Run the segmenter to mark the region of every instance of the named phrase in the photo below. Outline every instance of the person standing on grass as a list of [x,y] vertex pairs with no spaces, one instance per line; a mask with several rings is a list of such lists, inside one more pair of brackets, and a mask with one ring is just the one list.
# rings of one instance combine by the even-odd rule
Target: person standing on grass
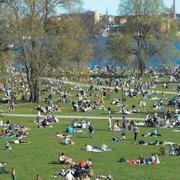
[[88,127],[89,133],[89,137],[92,138],[93,138],[94,129],[90,123],[89,129]]
[[16,171],[14,167],[13,167],[11,172],[12,180],[16,180]]
[[138,127],[136,125],[133,129],[134,135],[134,141],[137,141],[137,137],[139,132],[140,132]]
[[108,124],[109,130],[112,130],[112,116],[110,116],[108,120]]
[[36,178],[36,180],[42,180],[41,176],[39,175],[37,175]]

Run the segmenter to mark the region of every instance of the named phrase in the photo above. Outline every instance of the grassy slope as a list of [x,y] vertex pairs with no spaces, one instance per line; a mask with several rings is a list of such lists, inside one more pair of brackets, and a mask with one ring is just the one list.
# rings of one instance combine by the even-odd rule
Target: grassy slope
[[[15,122],[21,122],[31,129],[29,137],[25,140],[33,142],[28,145],[13,145],[13,150],[7,152],[3,150],[5,140],[0,139],[0,159],[7,160],[9,169],[12,167],[16,167],[18,180],[30,180],[35,179],[36,174],[41,174],[44,180],[50,180],[52,174],[57,173],[61,167],[59,164],[54,164],[50,163],[57,160],[58,153],[63,152],[72,157],[77,162],[83,159],[92,158],[94,165],[95,174],[112,174],[115,180],[139,179],[168,180],[171,178],[178,180],[180,176],[180,172],[177,170],[180,163],[179,157],[161,157],[161,164],[156,166],[131,166],[127,164],[122,164],[117,162],[121,157],[125,157],[127,159],[135,159],[142,153],[147,157],[153,152],[158,152],[159,146],[135,146],[132,137],[132,132],[127,133],[127,143],[112,143],[111,138],[120,134],[107,131],[107,121],[99,120],[94,120],[92,121],[95,128],[95,136],[92,140],[88,138],[88,133],[75,134],[72,140],[76,142],[76,144],[72,146],[64,146],[55,137],[56,132],[60,131],[64,131],[67,125],[71,121],[67,120],[63,120],[58,124],[54,125],[54,128],[46,129],[39,129],[34,127],[33,119],[29,118],[10,118]],[[81,115],[108,116],[107,111],[97,110],[85,113],[72,112],[71,105],[60,103],[63,107],[63,111],[55,114],[70,115]],[[108,144],[113,150],[112,152],[96,153],[92,153],[82,150],[82,147],[86,144],[100,145],[103,143]],[[174,132],[170,129],[162,129],[164,130],[159,130],[163,136],[160,139],[179,143],[180,133]],[[24,104],[20,105],[17,105],[15,109],[12,113],[31,114],[35,114],[34,108],[36,104]],[[143,113],[129,115],[132,117],[144,117],[147,112],[155,112],[152,108],[153,101],[147,101],[147,111]],[[138,104],[140,97],[136,98],[128,98],[126,102],[130,109],[132,104]],[[10,180],[10,175],[0,175],[0,180]],[[141,132],[146,133],[151,131],[151,129],[141,128]],[[111,97],[121,97],[121,92],[118,94],[112,93]],[[175,91],[175,86],[172,85],[167,91]],[[106,106],[110,105],[110,100],[105,99]],[[161,84],[157,85],[157,90],[162,90]],[[0,106],[0,109],[7,110],[6,106]],[[75,92],[72,92],[72,100],[75,96]],[[114,109],[118,111],[119,107],[113,106]],[[155,140],[153,137],[153,139],[147,138],[147,141]],[[48,95],[48,93],[44,93],[43,98]],[[169,100],[174,95],[168,96]],[[4,117],[3,120],[8,119],[8,117]],[[157,96],[161,99],[161,94]],[[94,95],[98,93],[99,92],[95,92]],[[55,102],[55,96],[53,96]]]
[[[180,176],[180,172],[177,170],[179,166],[180,161],[179,157],[160,157],[161,161],[161,165],[149,166],[131,166],[127,164],[117,162],[121,157],[125,157],[127,159],[136,159],[142,152],[147,157],[153,152],[158,152],[159,146],[139,146],[135,145],[132,139],[132,132],[127,133],[127,142],[123,143],[112,143],[111,138],[120,134],[107,131],[107,121],[99,120],[92,120],[95,130],[94,138],[89,140],[87,132],[80,134],[75,134],[72,139],[77,144],[66,146],[62,145],[59,140],[56,139],[55,134],[59,131],[64,131],[66,127],[70,122],[69,120],[62,120],[52,128],[46,129],[39,129],[33,126],[33,119],[27,118],[12,118],[13,122],[23,122],[23,124],[31,128],[29,135],[30,136],[24,140],[31,141],[31,144],[27,145],[13,145],[13,151],[4,151],[4,140],[0,139],[0,159],[6,160],[9,162],[7,168],[16,167],[17,173],[17,178],[20,180],[30,180],[35,179],[36,174],[41,174],[44,180],[54,179],[50,176],[58,171],[62,166],[58,164],[52,164],[53,161],[57,162],[57,157],[58,153],[65,152],[69,156],[70,156],[77,162],[83,159],[92,158],[94,165],[94,170],[95,174],[112,174],[115,180],[139,179],[168,180],[171,178],[178,180]],[[85,144],[102,145],[100,144],[105,143],[111,147],[113,151],[109,152],[97,153],[87,152],[81,149]],[[170,129],[164,129],[162,130],[158,130],[162,135],[161,140],[173,141],[179,143],[180,133],[174,132]],[[0,175],[0,180],[9,180],[11,176],[7,175]],[[147,133],[153,129],[141,128],[141,133]],[[146,138],[147,141],[155,140],[157,138]],[[143,139],[140,136],[139,139]]]

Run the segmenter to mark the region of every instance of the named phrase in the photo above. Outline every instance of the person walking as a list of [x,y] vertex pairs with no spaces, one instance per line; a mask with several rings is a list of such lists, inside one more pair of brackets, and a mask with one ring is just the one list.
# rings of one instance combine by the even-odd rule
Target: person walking
[[14,167],[13,167],[11,171],[12,180],[16,180],[16,171]]
[[92,138],[93,138],[94,129],[90,123],[89,129],[88,127],[89,133],[89,137]]
[[137,141],[137,137],[139,132],[140,132],[138,127],[136,125],[133,129],[134,135],[134,141]]

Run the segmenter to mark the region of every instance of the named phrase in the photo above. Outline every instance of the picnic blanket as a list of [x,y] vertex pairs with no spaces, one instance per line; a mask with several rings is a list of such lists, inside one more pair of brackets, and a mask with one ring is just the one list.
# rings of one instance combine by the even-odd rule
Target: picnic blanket
[[12,135],[10,135],[0,136],[0,138],[2,138],[6,139],[16,137],[16,135],[14,134]]

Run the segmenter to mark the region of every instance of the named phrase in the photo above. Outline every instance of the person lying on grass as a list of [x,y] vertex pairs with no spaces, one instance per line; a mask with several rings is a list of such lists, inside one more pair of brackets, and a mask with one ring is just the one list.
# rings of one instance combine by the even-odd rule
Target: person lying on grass
[[176,144],[173,142],[159,141],[157,140],[154,142],[146,142],[142,140],[140,141],[139,141],[138,145],[169,145]]
[[31,142],[24,141],[22,138],[22,137],[19,138],[15,140],[12,140],[8,141],[9,143],[16,144],[30,144]]
[[59,163],[62,164],[69,164],[73,165],[76,163],[74,162],[73,161],[70,157],[65,156],[64,153],[61,153],[58,157]]
[[113,150],[106,145],[107,144],[103,144],[99,147],[90,145],[85,145],[85,149],[86,151],[99,152],[101,152]]
[[107,179],[108,180],[113,180],[112,175],[106,175],[108,176],[100,175],[96,175],[95,178],[95,180]]
[[162,135],[160,134],[155,130],[154,129],[151,133],[143,134],[142,135],[142,136],[147,137],[160,136]]

